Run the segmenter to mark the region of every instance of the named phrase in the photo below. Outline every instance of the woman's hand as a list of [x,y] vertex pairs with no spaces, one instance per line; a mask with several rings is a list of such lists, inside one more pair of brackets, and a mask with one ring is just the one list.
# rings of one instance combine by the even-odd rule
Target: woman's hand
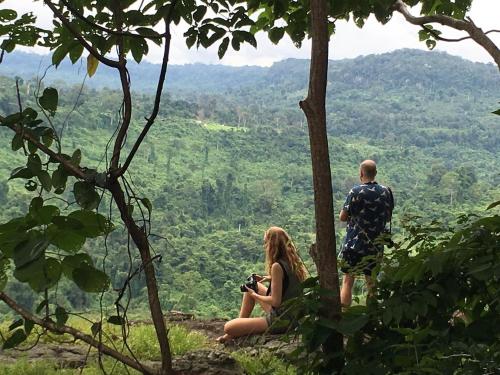
[[267,282],[271,281],[271,277],[268,275],[265,276],[255,275],[255,279],[259,282]]
[[250,297],[254,299],[258,299],[258,293],[256,293],[253,289],[249,288],[246,285],[245,287]]

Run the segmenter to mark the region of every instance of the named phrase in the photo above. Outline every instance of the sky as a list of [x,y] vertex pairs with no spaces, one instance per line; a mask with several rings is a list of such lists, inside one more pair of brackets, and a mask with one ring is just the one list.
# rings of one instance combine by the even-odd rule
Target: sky
[[[426,50],[425,43],[418,41],[418,27],[407,23],[399,13],[395,13],[393,18],[385,25],[379,24],[373,17],[368,20],[364,27],[360,29],[351,22],[342,21],[337,23],[337,30],[330,43],[329,59],[340,59],[351,58],[371,54],[378,54],[392,51],[403,48],[414,48]],[[250,65],[269,66],[273,63],[288,58],[310,58],[310,41],[305,41],[300,49],[296,48],[286,36],[278,45],[272,44],[264,33],[256,34],[258,44],[257,49],[245,44],[238,53],[229,49],[225,57],[220,61],[217,55],[218,43],[207,50],[194,48],[190,50],[186,47],[183,34],[187,27],[180,25],[172,30],[173,35],[170,58],[170,62],[177,65],[192,63],[222,64],[236,66]],[[469,14],[473,21],[485,31],[492,29],[500,29],[500,0],[474,0]],[[494,61],[481,47],[471,40],[456,43],[438,42],[435,51],[442,51],[474,61],[487,63]],[[0,8],[11,8],[21,12],[33,11],[37,15],[39,24],[46,27],[50,26],[52,18],[50,10],[40,2],[33,2],[29,0],[6,0],[0,4]],[[161,61],[162,51],[160,47],[152,46],[146,60],[156,63]],[[466,35],[441,26],[442,36],[450,38],[459,37]],[[500,33],[488,34],[498,46],[500,44]],[[42,53],[48,53],[39,47],[35,52]],[[418,9],[412,9],[413,15],[418,15]]]

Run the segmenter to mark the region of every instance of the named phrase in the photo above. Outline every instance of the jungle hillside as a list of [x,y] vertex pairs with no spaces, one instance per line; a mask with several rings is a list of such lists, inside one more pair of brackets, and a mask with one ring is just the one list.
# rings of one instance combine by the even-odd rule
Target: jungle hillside
[[[126,176],[134,191],[151,206],[151,245],[154,250],[163,310],[179,310],[203,317],[235,317],[241,299],[239,286],[248,274],[263,272],[262,234],[269,225],[283,226],[291,234],[309,268],[314,269],[307,250],[314,241],[315,226],[310,154],[306,121],[297,103],[307,92],[309,64],[307,60],[288,59],[274,64],[270,67],[234,67],[198,64],[169,66],[160,114]],[[448,223],[464,213],[481,215],[490,203],[499,199],[500,121],[492,112],[498,109],[500,78],[495,65],[476,63],[442,53],[413,50],[400,50],[390,53],[329,62],[327,115],[335,210],[339,210],[348,191],[358,181],[358,162],[368,158],[377,161],[379,169],[378,181],[393,188],[396,204],[392,227],[395,238],[406,236],[407,223]],[[118,80],[102,66],[92,78],[86,77],[85,63],[63,62],[57,70],[50,66],[50,57],[18,52],[8,55],[0,66],[0,112],[13,113],[17,109],[16,76],[25,99],[32,100],[46,87],[55,86],[59,91],[59,109],[54,121],[64,130],[64,144],[71,150],[80,149],[86,166],[98,169],[106,163],[102,153],[116,126],[121,99]],[[8,179],[14,169],[24,165],[22,149],[12,153],[8,129],[0,128],[0,222],[4,223],[27,212],[31,194],[20,179]],[[114,287],[119,289],[129,274],[128,241],[118,222],[107,238],[86,241],[83,250],[91,254],[95,264],[103,264]],[[130,72],[142,79],[131,82],[132,95],[139,104],[134,110],[130,137],[138,135],[143,118],[150,112],[154,85],[159,66],[144,62],[130,67]],[[104,293],[103,300],[80,291],[62,279],[56,291],[58,303],[79,311],[98,311],[99,303],[112,309],[113,298]],[[25,307],[33,311],[43,299],[26,285],[9,278],[5,291]],[[131,310],[138,313],[147,309],[145,281],[140,272],[131,282]],[[68,202],[68,209],[75,205],[73,192],[67,191],[60,197]],[[110,200],[104,195],[98,209],[105,213],[109,210]],[[337,243],[341,242],[344,230],[337,221]],[[3,304],[0,311],[5,318],[12,314]],[[62,238],[62,246],[73,246]],[[131,260],[139,268],[139,258]]]

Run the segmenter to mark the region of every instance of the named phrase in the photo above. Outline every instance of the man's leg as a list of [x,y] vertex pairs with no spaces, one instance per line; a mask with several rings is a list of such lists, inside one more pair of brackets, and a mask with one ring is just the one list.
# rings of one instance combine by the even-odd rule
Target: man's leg
[[343,282],[341,292],[341,304],[343,307],[347,307],[351,305],[352,301],[352,289],[354,284],[355,278],[352,274],[345,273],[343,277]]

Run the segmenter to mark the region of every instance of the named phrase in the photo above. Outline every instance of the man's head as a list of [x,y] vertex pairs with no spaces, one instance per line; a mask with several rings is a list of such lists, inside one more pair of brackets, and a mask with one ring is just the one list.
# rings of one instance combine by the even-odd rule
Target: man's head
[[364,160],[360,165],[360,180],[363,182],[370,182],[374,180],[377,173],[377,169],[375,161],[371,160]]

